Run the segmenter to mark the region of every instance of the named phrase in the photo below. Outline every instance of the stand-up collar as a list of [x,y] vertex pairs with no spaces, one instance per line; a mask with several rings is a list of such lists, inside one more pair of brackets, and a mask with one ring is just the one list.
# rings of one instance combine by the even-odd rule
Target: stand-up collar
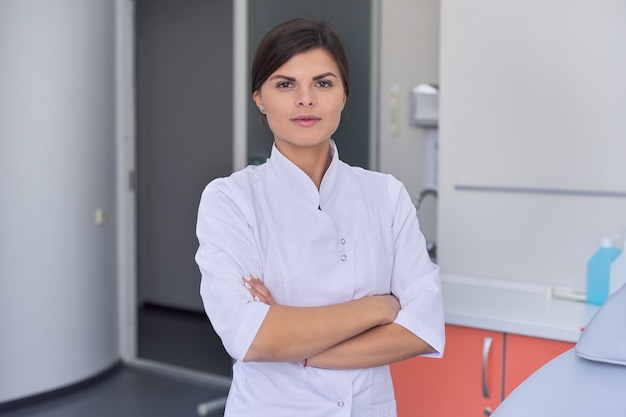
[[323,176],[319,193],[314,183],[307,174],[288,159],[279,151],[275,144],[273,145],[270,158],[268,162],[272,170],[280,181],[309,204],[316,209],[320,206],[320,193],[324,196],[331,194],[334,187],[337,173],[337,167],[339,159],[336,144],[331,139],[330,144],[331,162],[327,170]]

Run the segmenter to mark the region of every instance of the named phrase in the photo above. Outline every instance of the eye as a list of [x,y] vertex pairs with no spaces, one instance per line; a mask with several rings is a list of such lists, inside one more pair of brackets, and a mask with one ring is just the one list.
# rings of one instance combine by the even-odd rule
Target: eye
[[316,84],[316,86],[324,88],[332,87],[333,85],[334,84],[330,81],[326,80],[319,80]]
[[278,83],[277,82],[276,87],[281,89],[293,87],[293,83],[289,81],[282,81]]

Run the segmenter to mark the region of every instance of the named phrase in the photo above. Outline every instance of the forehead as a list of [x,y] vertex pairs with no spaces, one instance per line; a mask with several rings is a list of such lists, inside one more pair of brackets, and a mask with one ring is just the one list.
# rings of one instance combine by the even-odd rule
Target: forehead
[[273,74],[304,77],[311,76],[315,76],[327,72],[331,72],[339,78],[340,77],[339,68],[333,56],[326,50],[322,48],[318,48],[299,53],[293,56],[276,70]]

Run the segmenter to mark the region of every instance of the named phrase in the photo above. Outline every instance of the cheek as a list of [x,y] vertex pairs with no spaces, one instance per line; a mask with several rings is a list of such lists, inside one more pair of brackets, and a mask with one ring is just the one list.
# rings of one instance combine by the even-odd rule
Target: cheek
[[341,101],[334,106],[333,107],[330,112],[336,120],[340,120],[342,113],[343,107],[344,109],[344,105]]
[[274,109],[270,109],[272,110],[266,111],[266,121],[268,126],[273,133],[277,133],[283,130],[288,126],[289,122],[282,113],[279,112]]
[[277,115],[282,114],[285,112],[284,107],[286,107],[282,103],[272,100],[267,100],[265,103],[265,108],[267,112],[273,114]]
[[293,103],[290,101],[285,99],[285,97],[275,97],[268,94],[264,101],[264,106],[267,113],[276,117],[280,117],[286,115],[291,109],[292,111]]

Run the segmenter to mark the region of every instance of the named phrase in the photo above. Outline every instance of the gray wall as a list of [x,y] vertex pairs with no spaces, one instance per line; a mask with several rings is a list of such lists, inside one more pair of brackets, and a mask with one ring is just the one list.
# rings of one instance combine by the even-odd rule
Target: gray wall
[[[0,193],[2,200],[0,247],[0,403],[71,384],[98,373],[116,362],[118,357],[115,232],[115,2],[108,0],[18,0],[1,0],[0,5],[0,148]],[[95,212],[100,209],[106,214],[105,223],[95,224]]]

